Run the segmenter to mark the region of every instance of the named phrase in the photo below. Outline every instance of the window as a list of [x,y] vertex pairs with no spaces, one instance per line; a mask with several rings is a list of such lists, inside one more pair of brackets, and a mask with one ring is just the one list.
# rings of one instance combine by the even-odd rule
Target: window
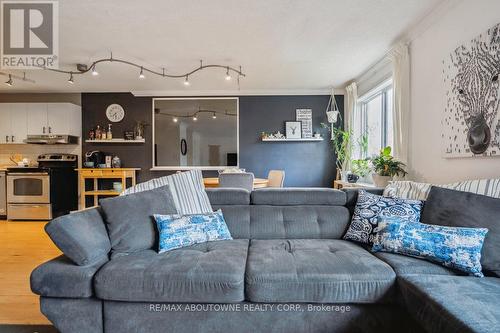
[[[354,158],[365,158],[379,153],[380,149],[384,147],[393,145],[393,119],[392,111],[393,97],[392,80],[388,80],[359,99],[357,108],[353,118],[353,134],[355,142],[353,149]],[[361,144],[363,137],[366,139],[365,145]]]

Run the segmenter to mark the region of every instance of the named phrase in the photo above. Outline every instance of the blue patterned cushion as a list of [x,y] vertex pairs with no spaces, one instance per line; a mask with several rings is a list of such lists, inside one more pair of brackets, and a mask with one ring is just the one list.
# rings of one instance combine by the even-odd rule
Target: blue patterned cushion
[[488,229],[482,228],[449,227],[410,222],[405,221],[397,218],[380,219],[374,239],[372,251],[376,252],[380,251],[396,253],[429,260],[444,265],[442,266],[453,268],[479,277],[483,276],[480,262],[482,245]]
[[364,190],[359,190],[358,197],[351,223],[344,237],[345,240],[351,240],[363,243],[370,244],[373,242],[373,230],[377,225],[379,217],[399,217],[408,221],[415,222],[419,222],[423,202],[419,200],[413,200],[394,198],[389,198],[369,193]]
[[200,243],[219,240],[231,240],[232,238],[222,214],[222,210],[204,214],[182,215],[175,214],[171,215],[154,215],[159,231],[159,253]]

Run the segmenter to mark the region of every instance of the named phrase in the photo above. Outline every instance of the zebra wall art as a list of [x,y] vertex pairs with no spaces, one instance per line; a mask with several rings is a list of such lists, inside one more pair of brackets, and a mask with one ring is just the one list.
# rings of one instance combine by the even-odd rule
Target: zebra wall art
[[500,100],[500,84],[499,80],[500,66],[500,23],[499,23],[474,39],[467,45],[462,45],[455,49],[443,63],[443,71],[445,90],[445,100],[444,116],[442,122],[443,156],[448,158],[457,157],[484,156],[500,156],[500,112],[499,108]]

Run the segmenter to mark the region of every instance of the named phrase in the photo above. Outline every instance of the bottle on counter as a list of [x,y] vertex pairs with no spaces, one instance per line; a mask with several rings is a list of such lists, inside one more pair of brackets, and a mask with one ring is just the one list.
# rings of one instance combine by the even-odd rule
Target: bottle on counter
[[101,140],[102,138],[102,131],[99,125],[97,125],[95,132],[95,139],[97,140]]
[[111,130],[112,125],[110,124],[108,124],[108,128],[107,137],[108,140],[111,140],[113,136],[112,133],[112,128]]

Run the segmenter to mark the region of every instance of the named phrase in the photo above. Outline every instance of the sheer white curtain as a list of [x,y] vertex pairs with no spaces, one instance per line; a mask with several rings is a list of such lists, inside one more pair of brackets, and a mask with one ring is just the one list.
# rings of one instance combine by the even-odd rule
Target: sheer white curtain
[[404,43],[399,43],[389,51],[388,57],[392,63],[393,81],[393,127],[394,141],[393,154],[395,158],[407,164],[409,161],[408,157],[409,135],[410,107],[410,60],[408,44]]
[[[346,88],[346,107],[344,111],[344,130],[352,132],[353,128],[353,119],[357,105],[358,101],[357,85],[356,82],[351,82]],[[349,159],[344,160],[343,170],[349,170],[350,166]],[[351,152],[347,155],[349,156],[353,153]],[[351,151],[352,149],[352,145],[350,145]]]

